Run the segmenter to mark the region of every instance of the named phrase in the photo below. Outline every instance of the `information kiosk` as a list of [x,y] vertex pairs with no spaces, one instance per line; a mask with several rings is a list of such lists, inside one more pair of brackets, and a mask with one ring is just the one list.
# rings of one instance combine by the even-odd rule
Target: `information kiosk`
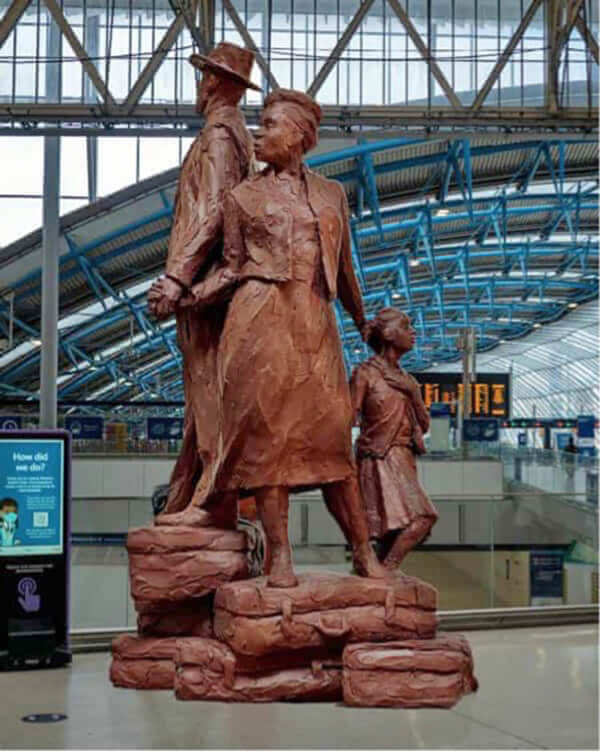
[[63,430],[0,431],[0,594],[2,606],[0,610],[0,669],[7,669],[63,665],[72,661],[68,638],[68,617],[71,455],[70,434]]

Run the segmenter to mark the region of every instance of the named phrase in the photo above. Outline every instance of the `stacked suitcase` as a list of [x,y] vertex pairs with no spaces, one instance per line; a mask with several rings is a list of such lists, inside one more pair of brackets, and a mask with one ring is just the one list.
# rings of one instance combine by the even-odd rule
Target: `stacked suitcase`
[[470,647],[463,636],[437,634],[437,590],[421,580],[400,574],[386,581],[329,573],[299,575],[297,586],[285,589],[268,587],[265,577],[249,578],[245,538],[242,532],[209,528],[151,527],[130,531],[128,542],[132,594],[138,614],[138,634],[115,639],[110,676],[116,686],[153,689],[173,688],[178,699],[248,702],[295,701],[342,701],[351,706],[412,707],[451,707],[464,695],[477,689]]
[[212,527],[170,527],[152,526],[130,530],[127,541],[131,593],[137,613],[138,634],[134,636],[122,636],[113,641],[113,658],[110,670],[111,681],[118,686],[130,688],[165,689],[174,687],[176,637],[213,637],[213,602],[215,590],[223,583],[249,576],[245,533],[232,530],[225,530]]

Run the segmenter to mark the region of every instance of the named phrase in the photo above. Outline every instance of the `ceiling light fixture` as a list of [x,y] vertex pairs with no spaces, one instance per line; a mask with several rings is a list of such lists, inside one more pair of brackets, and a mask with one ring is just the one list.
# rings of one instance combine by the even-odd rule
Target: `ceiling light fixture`
[[420,265],[420,260],[417,258],[411,258],[409,262],[409,265],[412,267],[416,267]]
[[435,216],[440,217],[447,216],[450,214],[450,210],[446,208],[440,208],[435,212]]
[[533,324],[533,328],[539,328],[543,325],[542,324],[538,322],[534,322]]
[[572,302],[568,303],[568,308],[570,309],[574,309],[578,307],[578,303],[576,302]]

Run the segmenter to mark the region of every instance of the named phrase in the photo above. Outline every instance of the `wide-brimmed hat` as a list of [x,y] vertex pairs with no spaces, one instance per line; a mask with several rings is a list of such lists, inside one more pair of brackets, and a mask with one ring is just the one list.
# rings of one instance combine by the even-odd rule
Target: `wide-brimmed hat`
[[194,54],[190,56],[189,61],[193,66],[202,70],[207,69],[211,72],[230,79],[241,85],[261,92],[262,88],[251,82],[250,76],[254,60],[254,55],[252,51],[227,42],[221,42],[207,55]]

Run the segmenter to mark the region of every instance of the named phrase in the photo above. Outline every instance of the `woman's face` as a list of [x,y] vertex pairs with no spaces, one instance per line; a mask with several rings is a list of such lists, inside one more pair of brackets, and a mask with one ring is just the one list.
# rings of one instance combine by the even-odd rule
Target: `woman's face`
[[280,168],[286,166],[302,143],[303,136],[300,130],[286,113],[286,105],[282,102],[276,102],[265,109],[262,115],[260,128],[255,132],[255,155],[258,160]]
[[407,352],[413,349],[416,341],[416,333],[409,318],[403,314],[399,314],[391,327],[391,342],[397,350],[403,353]]

